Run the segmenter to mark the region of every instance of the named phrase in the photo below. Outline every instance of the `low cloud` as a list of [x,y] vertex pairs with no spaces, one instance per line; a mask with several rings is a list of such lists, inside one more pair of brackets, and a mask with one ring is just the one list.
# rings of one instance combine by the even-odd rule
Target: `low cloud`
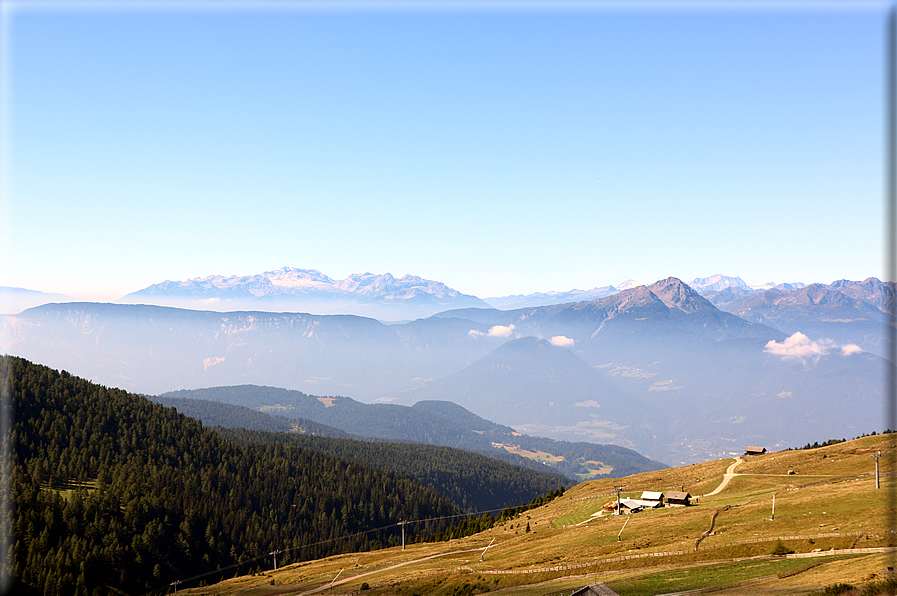
[[493,337],[509,337],[512,333],[515,327],[513,324],[508,326],[498,325],[494,326],[489,329],[488,336]]
[[225,357],[211,357],[203,360],[204,370],[212,366],[216,365],[225,361]]
[[780,343],[774,340],[769,341],[764,348],[765,352],[783,357],[784,358],[805,361],[809,359],[814,361],[838,349],[844,357],[863,351],[853,343],[840,346],[830,339],[812,340],[801,332],[796,332]]
[[490,328],[487,333],[478,330],[472,329],[468,331],[468,336],[476,338],[487,336],[490,337],[510,337],[516,327],[512,324],[508,326],[497,325]]
[[219,297],[212,297],[214,298],[203,299],[199,300],[199,303],[203,305],[211,305],[216,304],[221,301]]
[[860,347],[854,344],[848,344],[841,347],[842,355],[847,356],[864,351]]
[[575,343],[573,339],[561,335],[552,337],[549,341],[552,345],[560,347],[573,347]]

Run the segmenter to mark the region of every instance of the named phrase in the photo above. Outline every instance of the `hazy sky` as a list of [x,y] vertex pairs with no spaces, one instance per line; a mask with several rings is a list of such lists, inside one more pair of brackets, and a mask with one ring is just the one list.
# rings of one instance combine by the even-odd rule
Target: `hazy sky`
[[777,3],[640,4],[634,9],[588,1],[553,9],[544,4],[432,3],[355,3],[325,10],[301,3],[243,4],[36,3],[2,2],[2,284],[96,300],[112,300],[157,282],[213,275],[245,275],[289,266],[319,270],[337,279],[354,272],[415,274],[481,297],[602,286],[631,278],[648,283],[670,276],[738,275],[750,283],[855,279],[884,276],[884,3],[845,5]]

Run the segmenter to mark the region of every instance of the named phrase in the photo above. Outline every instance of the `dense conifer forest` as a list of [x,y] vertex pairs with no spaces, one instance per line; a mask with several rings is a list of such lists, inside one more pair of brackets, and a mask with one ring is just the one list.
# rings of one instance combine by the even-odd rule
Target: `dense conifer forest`
[[275,433],[237,429],[216,429],[224,436],[242,444],[277,442],[317,450],[346,459],[409,476],[433,488],[466,511],[490,511],[515,506],[555,490],[570,482],[561,475],[548,470],[540,472],[519,467],[478,454],[453,448],[413,443],[395,443],[363,441],[285,433]]
[[[118,389],[107,388],[18,358],[3,357],[0,363],[7,414],[16,417],[11,434],[14,519],[14,556],[8,564],[20,593],[73,594],[141,593],[220,569],[231,575],[272,564],[268,553],[280,549],[279,564],[351,550],[364,550],[398,542],[400,534],[395,525],[401,519],[433,521],[417,524],[418,536],[443,534],[456,519],[434,520],[458,514],[458,508],[431,488],[407,477],[302,447],[273,442],[238,445],[171,409]],[[205,581],[215,581],[220,575],[210,574]]]

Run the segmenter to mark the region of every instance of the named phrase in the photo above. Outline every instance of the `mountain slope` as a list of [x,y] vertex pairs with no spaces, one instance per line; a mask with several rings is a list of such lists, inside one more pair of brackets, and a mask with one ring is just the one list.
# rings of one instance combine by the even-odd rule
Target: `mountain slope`
[[491,447],[491,443],[479,434],[439,416],[432,415],[424,411],[391,404],[365,404],[343,396],[319,397],[296,391],[263,386],[243,385],[176,391],[163,394],[160,398],[184,398],[209,400],[244,406],[256,409],[263,408],[291,418],[304,418],[340,429],[353,435],[403,441],[409,441],[472,449],[485,449]]
[[289,432],[313,436],[343,438],[353,438],[354,436],[339,429],[302,418],[290,418],[265,412],[242,406],[209,400],[153,396],[147,396],[150,400],[176,410],[183,415],[199,420],[206,426],[277,432]]
[[0,286],[0,313],[5,313],[9,314],[18,313],[29,308],[53,302],[67,302],[73,300],[71,297],[59,294],[42,292],[20,288],[12,287]]
[[273,443],[302,447],[412,478],[432,488],[466,512],[492,511],[522,504],[571,483],[570,479],[548,469],[529,469],[472,452],[448,447],[410,443],[395,443],[312,436],[292,433],[276,433],[253,431],[237,428],[218,430],[223,437],[242,444]]
[[[645,412],[652,407],[644,401],[629,397],[612,384],[609,379],[568,349],[551,345],[547,340],[525,337],[510,341],[463,370],[404,394],[403,401],[450,400],[487,419],[500,419],[505,423],[520,429],[536,428],[547,423],[557,427],[606,428],[607,439],[649,434],[638,430],[640,421],[651,415]],[[575,440],[585,438],[598,439],[595,435],[576,436],[574,431],[564,438]]]

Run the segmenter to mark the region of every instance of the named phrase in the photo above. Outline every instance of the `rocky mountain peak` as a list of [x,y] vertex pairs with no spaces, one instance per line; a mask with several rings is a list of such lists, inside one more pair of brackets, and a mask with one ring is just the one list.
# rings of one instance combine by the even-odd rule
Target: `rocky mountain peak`
[[676,277],[670,277],[656,282],[647,288],[661,300],[667,307],[677,309],[686,312],[693,312],[710,307],[708,308],[714,309],[713,305],[707,300],[699,295],[696,291]]

